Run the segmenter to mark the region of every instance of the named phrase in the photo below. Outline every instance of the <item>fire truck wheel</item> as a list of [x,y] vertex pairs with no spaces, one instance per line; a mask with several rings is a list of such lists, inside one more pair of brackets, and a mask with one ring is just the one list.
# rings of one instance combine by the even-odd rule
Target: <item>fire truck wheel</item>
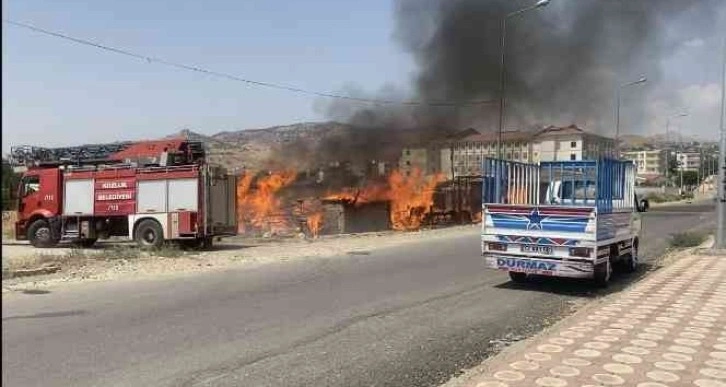
[[54,237],[48,221],[40,219],[33,222],[29,227],[27,231],[27,238],[34,247],[39,248],[46,248],[55,246],[59,241]]
[[182,239],[180,243],[182,247],[186,249],[195,250],[200,249],[203,243],[203,241],[200,237],[195,239],[191,239],[183,240]]
[[142,221],[137,227],[134,236],[134,238],[139,247],[145,249],[160,248],[164,242],[163,232],[162,228],[158,222],[152,219],[148,219]]
[[213,238],[211,237],[206,237],[202,239],[201,249],[202,249],[206,250],[211,248],[213,245]]
[[89,239],[83,239],[77,242],[78,245],[84,248],[89,248],[94,246],[97,241],[97,238],[91,238]]

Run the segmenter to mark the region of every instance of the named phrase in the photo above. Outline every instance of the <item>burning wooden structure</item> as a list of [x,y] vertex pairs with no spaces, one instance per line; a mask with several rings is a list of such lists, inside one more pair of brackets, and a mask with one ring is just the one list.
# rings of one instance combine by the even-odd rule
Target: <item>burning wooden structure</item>
[[481,177],[460,176],[454,179],[443,182],[437,185],[434,191],[433,200],[433,205],[428,214],[426,221],[427,224],[457,224],[476,223],[481,221],[482,193],[482,181]]
[[238,201],[240,232],[246,234],[289,236],[304,234],[308,237],[315,238],[320,235],[348,233],[377,232],[386,230],[411,231],[429,226],[478,222],[481,218],[481,178],[471,177],[460,177],[446,182],[441,175],[428,176],[415,170],[406,174],[395,171],[384,179],[371,179],[354,187],[333,188],[312,184],[306,184],[304,180],[297,180],[294,172],[274,172],[242,177],[238,186]]
[[357,203],[345,200],[337,199],[323,200],[323,216],[324,222],[319,234],[326,235],[356,233],[375,232],[389,230],[391,229],[390,216],[390,202],[386,201],[374,201],[362,203]]

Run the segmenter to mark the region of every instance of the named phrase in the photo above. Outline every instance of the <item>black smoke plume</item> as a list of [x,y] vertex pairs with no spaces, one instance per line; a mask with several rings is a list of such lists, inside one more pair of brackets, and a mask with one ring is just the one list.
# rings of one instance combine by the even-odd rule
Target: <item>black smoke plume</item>
[[[524,129],[538,125],[575,123],[594,131],[611,133],[614,126],[614,102],[617,85],[646,74],[649,82],[638,90],[629,90],[623,108],[634,110],[630,116],[638,116],[637,105],[642,112],[647,88],[661,81],[660,62],[679,45],[692,38],[714,33],[716,10],[726,6],[726,1],[716,0],[552,0],[549,5],[508,19],[506,39],[506,129]],[[409,99],[425,101],[451,101],[456,102],[495,99],[499,96],[501,20],[508,13],[533,5],[537,0],[394,0],[396,23],[394,38],[415,60],[418,70]],[[409,128],[443,128],[460,129],[471,126],[484,131],[497,128],[498,104],[454,107],[366,105],[344,101],[334,101],[325,105],[326,112],[331,118],[366,127]],[[389,87],[376,96],[358,92],[356,96],[385,98],[396,97]],[[675,20],[692,27],[674,32],[670,27]]]

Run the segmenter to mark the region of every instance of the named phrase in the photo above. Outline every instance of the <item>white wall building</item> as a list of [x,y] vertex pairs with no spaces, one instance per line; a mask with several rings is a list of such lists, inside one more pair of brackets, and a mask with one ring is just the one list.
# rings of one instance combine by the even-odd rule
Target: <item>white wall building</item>
[[676,159],[679,163],[679,170],[682,168],[683,171],[699,171],[701,166],[701,154],[697,152],[675,152]]
[[666,161],[667,152],[663,150],[643,150],[641,151],[632,151],[622,152],[623,158],[634,161],[636,165],[636,173],[639,177],[643,177],[647,179],[659,177],[665,175]]
[[536,134],[532,141],[532,161],[536,162],[543,161],[558,161],[595,159],[605,156],[614,156],[615,144],[613,139],[593,134],[585,131],[573,125],[566,127],[549,127],[544,129]]

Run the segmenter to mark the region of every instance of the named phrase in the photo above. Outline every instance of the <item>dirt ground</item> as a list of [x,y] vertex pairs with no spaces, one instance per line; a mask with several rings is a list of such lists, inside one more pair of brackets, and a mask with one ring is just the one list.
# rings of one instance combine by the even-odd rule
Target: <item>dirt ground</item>
[[222,269],[298,259],[343,255],[365,254],[371,250],[413,243],[425,239],[447,238],[465,233],[477,233],[480,225],[466,225],[447,228],[404,233],[390,232],[329,236],[314,240],[270,238],[248,239],[238,237],[224,239],[208,251],[186,251],[172,248],[150,255],[141,252],[128,242],[114,242],[99,243],[94,249],[80,249],[69,246],[46,249],[36,249],[26,243],[3,239],[2,252],[3,272],[47,266],[58,266],[61,270],[54,274],[3,279],[3,292],[32,283],[45,286],[52,284],[88,280],[103,280],[189,273]]

